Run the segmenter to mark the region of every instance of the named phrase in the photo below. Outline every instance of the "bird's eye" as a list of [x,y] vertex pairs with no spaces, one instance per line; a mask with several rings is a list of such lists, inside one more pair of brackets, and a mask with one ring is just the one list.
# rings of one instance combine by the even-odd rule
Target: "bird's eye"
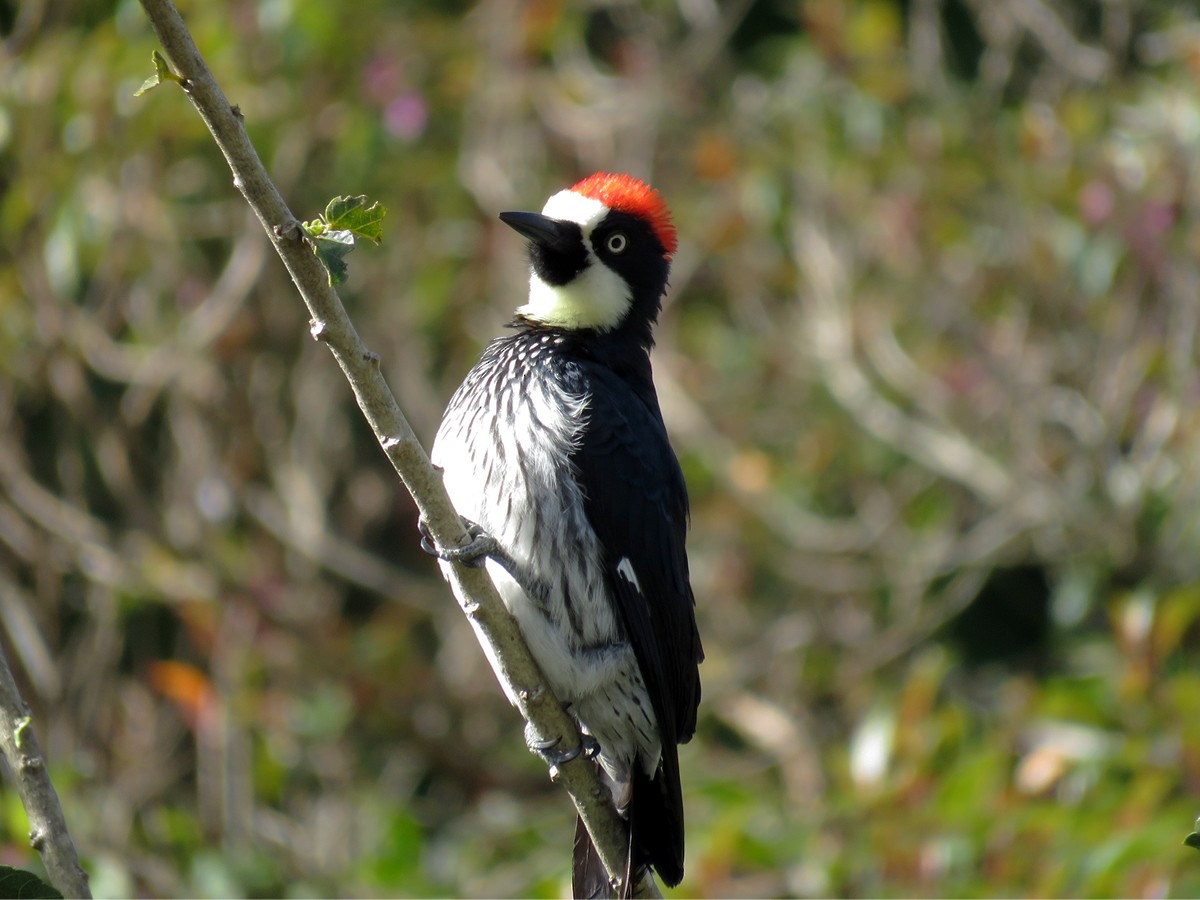
[[628,244],[628,240],[624,233],[620,232],[615,232],[607,238],[606,245],[608,251],[614,254],[620,254],[625,250]]

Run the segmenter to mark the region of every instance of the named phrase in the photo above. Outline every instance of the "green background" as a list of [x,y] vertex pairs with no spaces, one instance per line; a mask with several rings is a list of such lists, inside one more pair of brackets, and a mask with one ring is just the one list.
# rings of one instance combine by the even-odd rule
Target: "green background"
[[[342,296],[420,435],[428,441],[454,385],[524,297],[522,242],[495,218],[504,209],[539,209],[546,196],[601,168],[651,179],[672,207],[681,238],[654,361],[664,412],[694,497],[690,555],[707,658],[698,736],[681,754],[689,828],[687,896],[1197,896],[1200,855],[1181,844],[1200,808],[1200,183],[1200,14],[1187,3],[948,0],[399,3],[272,0],[182,5],[197,42],[297,216],[311,220],[334,194],[366,194],[387,206],[384,247],[355,251]],[[568,874],[573,812],[532,756],[463,618],[417,542],[414,508],[399,486],[194,110],[171,83],[135,99],[157,45],[137,2],[0,2],[0,634],[19,677],[98,896],[562,895]],[[17,797],[6,788],[0,813],[0,862],[37,869]]]

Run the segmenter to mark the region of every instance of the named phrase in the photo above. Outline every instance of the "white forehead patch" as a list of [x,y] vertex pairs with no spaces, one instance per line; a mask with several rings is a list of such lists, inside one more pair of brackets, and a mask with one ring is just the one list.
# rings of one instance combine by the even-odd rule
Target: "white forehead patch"
[[542,211],[542,214],[561,221],[570,221],[579,224],[586,237],[591,230],[609,210],[600,200],[586,197],[570,190],[563,190],[549,198]]

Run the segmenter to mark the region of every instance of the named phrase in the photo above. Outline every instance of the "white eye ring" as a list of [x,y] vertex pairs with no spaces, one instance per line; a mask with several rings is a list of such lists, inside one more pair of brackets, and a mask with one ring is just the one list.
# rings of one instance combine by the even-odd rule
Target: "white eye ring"
[[628,238],[621,232],[615,232],[607,238],[606,245],[608,251],[614,254],[620,254],[628,247]]

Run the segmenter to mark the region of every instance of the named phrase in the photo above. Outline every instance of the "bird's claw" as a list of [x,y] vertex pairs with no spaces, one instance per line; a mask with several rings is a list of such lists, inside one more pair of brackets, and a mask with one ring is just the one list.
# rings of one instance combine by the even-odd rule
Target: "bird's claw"
[[420,546],[425,552],[445,561],[459,563],[472,568],[477,568],[485,562],[486,558],[496,553],[498,548],[495,540],[476,523],[464,520],[467,532],[471,539],[469,543],[461,547],[449,548],[439,546],[434,539],[424,519],[419,519],[418,526],[421,535]]
[[589,760],[597,757],[601,750],[599,742],[590,734],[585,732],[581,734],[581,739],[584,758]]
[[551,739],[538,739],[534,737],[527,731],[526,736],[526,742],[529,749],[544,760],[552,770],[562,766],[587,752],[585,744],[581,743],[565,748],[558,747],[562,742],[562,737],[558,736]]

